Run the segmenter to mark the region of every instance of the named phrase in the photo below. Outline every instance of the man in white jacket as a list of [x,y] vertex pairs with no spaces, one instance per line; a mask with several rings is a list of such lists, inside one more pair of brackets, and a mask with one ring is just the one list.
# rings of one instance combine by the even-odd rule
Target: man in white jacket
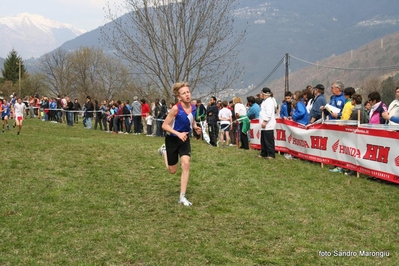
[[262,89],[260,97],[264,100],[261,105],[261,110],[259,114],[259,121],[261,129],[261,152],[258,158],[273,159],[275,158],[274,130],[276,125],[275,112],[275,105],[273,100],[271,96],[271,90],[266,87]]

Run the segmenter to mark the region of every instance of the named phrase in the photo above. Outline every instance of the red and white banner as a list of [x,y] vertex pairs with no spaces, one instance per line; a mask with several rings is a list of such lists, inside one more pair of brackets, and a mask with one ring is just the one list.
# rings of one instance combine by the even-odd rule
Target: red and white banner
[[[392,182],[399,183],[399,132],[343,125],[331,125],[323,124],[313,125],[307,128],[292,121],[277,119],[277,123],[275,131],[275,146],[277,151],[288,153],[296,157],[311,161],[338,166]],[[260,126],[257,120],[251,120],[250,133],[250,146],[254,149],[260,149]]]

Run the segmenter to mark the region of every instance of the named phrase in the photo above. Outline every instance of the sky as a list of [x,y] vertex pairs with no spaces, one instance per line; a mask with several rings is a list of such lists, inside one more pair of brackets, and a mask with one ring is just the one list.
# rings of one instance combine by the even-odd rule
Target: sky
[[109,4],[113,13],[121,13],[116,11],[116,6],[123,6],[126,0],[11,0],[0,0],[0,17],[4,17],[15,16],[20,13],[27,13],[40,15],[46,18],[63,23],[71,24],[77,28],[89,31],[103,25],[107,22],[105,19],[105,12],[103,8]]

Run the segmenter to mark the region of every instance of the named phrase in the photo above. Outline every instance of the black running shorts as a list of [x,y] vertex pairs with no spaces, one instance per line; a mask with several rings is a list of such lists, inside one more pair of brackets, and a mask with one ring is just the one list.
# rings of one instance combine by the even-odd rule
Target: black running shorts
[[189,138],[184,142],[176,136],[166,135],[165,140],[166,151],[167,155],[168,165],[176,165],[178,162],[178,158],[182,156],[191,156],[191,151],[190,138]]

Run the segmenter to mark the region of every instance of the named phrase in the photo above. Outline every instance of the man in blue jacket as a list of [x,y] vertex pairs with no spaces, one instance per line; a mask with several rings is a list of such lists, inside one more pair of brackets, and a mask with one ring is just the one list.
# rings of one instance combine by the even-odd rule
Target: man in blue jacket
[[325,108],[324,107],[327,103],[327,102],[324,96],[324,92],[325,88],[323,84],[318,84],[313,88],[315,97],[314,102],[309,114],[309,124],[311,124],[322,118],[322,112],[321,107]]
[[340,111],[337,113],[331,113],[324,109],[325,114],[328,115],[330,121],[331,120],[341,119],[342,113],[343,108],[346,102],[346,100],[343,92],[344,88],[344,84],[340,81],[335,81],[331,86],[332,98],[331,96],[330,102],[329,104],[334,107],[338,108]]
[[280,118],[285,119],[290,119],[292,115],[292,94],[290,91],[286,91],[284,96],[285,96],[284,102],[282,104],[280,110]]

